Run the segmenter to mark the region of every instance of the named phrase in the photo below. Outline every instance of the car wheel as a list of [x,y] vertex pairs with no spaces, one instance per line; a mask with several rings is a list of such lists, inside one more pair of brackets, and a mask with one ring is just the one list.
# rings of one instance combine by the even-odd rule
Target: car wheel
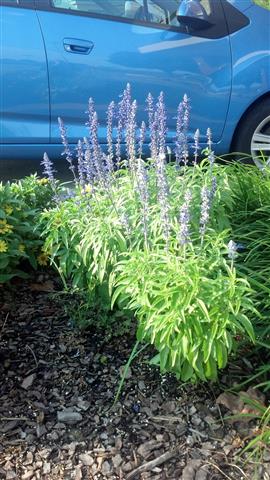
[[270,159],[270,98],[266,98],[246,114],[244,118],[240,123],[235,135],[235,140],[232,147],[232,152],[237,152],[237,159],[247,163],[253,162],[261,169],[263,169],[267,160]]

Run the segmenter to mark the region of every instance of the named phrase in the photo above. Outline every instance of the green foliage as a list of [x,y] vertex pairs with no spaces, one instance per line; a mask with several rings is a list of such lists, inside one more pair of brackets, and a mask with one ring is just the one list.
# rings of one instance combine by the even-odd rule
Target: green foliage
[[260,6],[269,10],[270,10],[270,0],[253,0],[256,5]]
[[4,184],[0,183],[0,283],[10,280],[13,276],[23,276],[24,272],[20,268],[20,263],[25,262],[29,263],[35,269],[38,263],[42,265],[47,264],[47,258],[45,254],[42,250],[42,241],[40,238],[40,232],[37,227],[37,220],[43,208],[50,203],[52,196],[51,187],[46,179],[40,179],[33,175],[17,182]]
[[[108,312],[111,300],[116,309],[135,312],[138,323],[137,336],[139,341],[153,344],[158,352],[152,362],[158,364],[162,371],[173,371],[181,380],[216,379],[218,369],[225,367],[230,353],[236,349],[237,343],[235,338],[239,335],[247,341],[254,341],[253,319],[263,319],[255,307],[259,307],[255,285],[250,286],[242,264],[246,269],[245,254],[239,254],[236,262],[229,261],[227,243],[232,238],[240,241],[242,224],[238,220],[249,216],[251,211],[259,205],[258,197],[263,201],[267,197],[261,172],[254,180],[248,167],[245,172],[238,166],[215,166],[210,169],[206,161],[200,165],[177,172],[173,165],[167,165],[166,170],[169,189],[170,238],[167,249],[161,226],[161,208],[157,200],[157,183],[154,169],[148,165],[149,206],[148,236],[146,243],[143,230],[141,206],[135,181],[129,171],[121,171],[116,174],[108,193],[104,185],[97,185],[92,189],[77,190],[76,195],[43,214],[45,247],[65,281],[71,282],[72,288],[86,293],[88,300],[82,302],[77,310],[77,323],[85,326],[92,324],[93,318],[85,320],[89,305],[102,306],[104,312]],[[178,242],[179,227],[178,216],[187,188],[192,189],[192,202],[190,214],[191,242],[182,246]],[[201,192],[202,185],[210,186],[214,174],[218,188],[213,199],[206,233],[203,242],[200,234]],[[107,329],[112,322],[107,313],[96,317],[97,328]],[[260,187],[256,185],[260,175]],[[247,171],[247,180],[242,179]]]
[[159,353],[152,362],[159,364],[162,371],[174,371],[177,377],[184,381],[196,378],[203,380],[209,379],[217,380],[217,368],[224,368],[227,363],[227,358],[233,347],[235,333],[247,335],[254,341],[253,327],[247,316],[253,309],[250,297],[251,291],[247,282],[237,277],[234,267],[229,266],[221,252],[226,252],[222,239],[217,238],[215,244],[212,238],[202,251],[194,250],[184,257],[171,252],[167,255],[162,251],[150,252],[134,251],[129,257],[118,264],[116,273],[117,281],[113,301],[119,299],[121,305],[126,304],[128,308],[135,310],[139,323],[137,334],[138,340],[154,344]]

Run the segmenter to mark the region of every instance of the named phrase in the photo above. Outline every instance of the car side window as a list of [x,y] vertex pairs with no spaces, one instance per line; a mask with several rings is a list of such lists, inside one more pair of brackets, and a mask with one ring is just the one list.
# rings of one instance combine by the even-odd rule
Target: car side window
[[[78,12],[86,12],[99,15],[127,19],[155,24],[179,26],[176,15],[179,4],[179,0],[51,0],[52,6],[56,8],[69,9],[75,10]],[[207,2],[209,0],[202,0]]]

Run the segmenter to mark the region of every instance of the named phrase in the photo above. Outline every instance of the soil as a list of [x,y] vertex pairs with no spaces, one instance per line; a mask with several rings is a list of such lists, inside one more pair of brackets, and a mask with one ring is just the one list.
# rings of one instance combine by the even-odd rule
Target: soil
[[183,385],[171,375],[161,375],[157,369],[149,365],[149,352],[147,348],[130,366],[119,400],[113,404],[121,375],[134,345],[134,334],[105,338],[91,330],[81,331],[73,326],[63,309],[64,296],[59,303],[54,294],[62,288],[53,275],[38,273],[25,280],[14,280],[11,285],[0,285],[0,479],[42,480],[121,479],[185,480],[254,479],[270,480],[270,457],[255,470],[254,462],[244,463],[239,454],[251,432],[250,424],[241,425],[222,420],[222,412],[229,414],[227,410],[215,402],[222,389],[214,385]]

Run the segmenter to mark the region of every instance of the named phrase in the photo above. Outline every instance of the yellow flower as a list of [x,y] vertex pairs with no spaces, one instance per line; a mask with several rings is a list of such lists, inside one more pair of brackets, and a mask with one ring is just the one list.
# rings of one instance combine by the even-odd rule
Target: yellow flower
[[8,224],[6,220],[4,219],[5,220],[0,220],[0,233],[4,234],[6,233],[10,233],[13,229],[14,227],[12,225]]
[[83,193],[91,193],[92,190],[91,185],[88,184],[84,186]]
[[13,209],[10,205],[6,205],[4,208],[5,211],[7,215],[11,215],[13,213]]
[[25,245],[23,244],[19,244],[18,249],[21,253],[25,252]]
[[2,240],[0,240],[0,253],[6,252],[8,250],[8,246],[7,242],[6,242]]
[[46,266],[48,263],[48,256],[44,253],[40,253],[42,254],[38,255],[37,260],[38,264],[42,266]]
[[40,178],[42,179],[38,179],[38,183],[41,185],[45,185],[49,183],[49,179],[47,178]]

